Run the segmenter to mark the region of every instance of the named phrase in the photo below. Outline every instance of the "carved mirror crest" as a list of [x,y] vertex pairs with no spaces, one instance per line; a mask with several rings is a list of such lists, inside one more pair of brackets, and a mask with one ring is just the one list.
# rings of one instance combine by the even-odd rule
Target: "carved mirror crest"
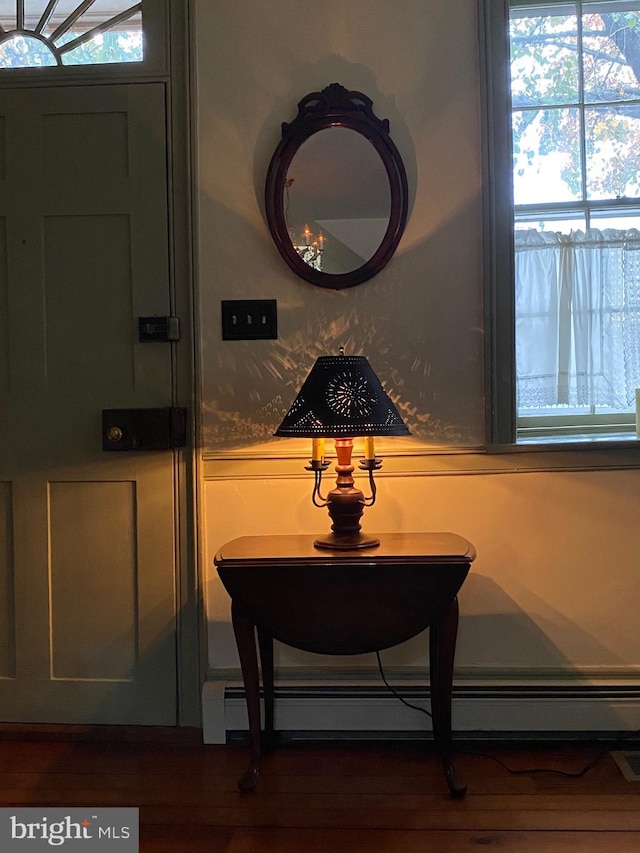
[[360,284],[380,272],[393,255],[405,228],[408,202],[407,179],[403,161],[389,134],[389,122],[374,116],[371,98],[358,91],[349,91],[336,82],[321,91],[309,94],[298,103],[298,114],[293,121],[282,125],[282,138],[271,160],[266,180],[265,201],[268,225],[276,246],[291,269],[305,280],[322,287],[341,289]]

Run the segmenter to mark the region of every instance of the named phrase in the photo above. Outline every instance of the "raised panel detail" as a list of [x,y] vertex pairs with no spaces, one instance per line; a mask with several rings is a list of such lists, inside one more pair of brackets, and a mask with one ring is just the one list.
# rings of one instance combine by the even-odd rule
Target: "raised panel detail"
[[0,482],[0,678],[15,678],[15,608],[14,585],[12,487],[10,482]]
[[42,116],[42,162],[43,174],[65,181],[89,180],[96,179],[102,181],[107,177],[126,177],[129,171],[127,115],[123,112],[106,112],[102,113],[61,113]]
[[0,216],[0,391],[6,391],[9,383],[9,327],[8,304],[8,280],[7,257],[6,218]]
[[117,389],[121,391],[132,388],[134,383],[132,308],[131,239],[129,217],[124,215],[96,215],[92,216],[51,216],[44,219],[47,363],[48,382],[62,389]]
[[6,154],[5,131],[5,117],[0,115],[0,180],[5,180],[6,176]]
[[51,676],[56,679],[133,680],[137,661],[136,593],[137,589],[137,568],[135,538],[135,484],[131,482],[51,482],[49,488],[51,651]]

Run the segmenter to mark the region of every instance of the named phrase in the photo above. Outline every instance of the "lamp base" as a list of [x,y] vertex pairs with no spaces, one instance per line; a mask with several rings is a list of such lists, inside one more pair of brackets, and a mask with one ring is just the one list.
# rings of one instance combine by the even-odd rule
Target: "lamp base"
[[318,537],[314,542],[314,546],[318,548],[338,550],[352,550],[363,549],[377,546],[381,543],[378,538],[368,536],[362,533],[340,534],[331,533],[324,536]]

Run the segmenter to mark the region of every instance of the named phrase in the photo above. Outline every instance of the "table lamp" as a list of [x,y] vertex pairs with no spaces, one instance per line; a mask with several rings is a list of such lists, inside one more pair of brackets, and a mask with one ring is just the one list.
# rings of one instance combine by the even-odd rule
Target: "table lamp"
[[[312,458],[306,469],[314,472],[313,504],[317,507],[327,507],[332,522],[331,533],[317,538],[314,543],[315,547],[345,550],[368,548],[379,544],[379,540],[361,533],[360,521],[365,506],[372,506],[377,498],[373,472],[381,467],[383,461],[375,456],[373,436],[394,436],[411,434],[385,391],[365,356],[346,356],[342,348],[339,356],[322,356],[317,359],[292,405],[274,435],[284,437],[312,437]],[[368,498],[354,485],[352,461],[353,440],[359,437],[364,437],[364,457],[360,462],[360,469],[368,471],[371,493]],[[324,447],[326,438],[335,439],[337,460],[335,487],[324,497],[321,493],[322,474],[331,463],[325,458]]]

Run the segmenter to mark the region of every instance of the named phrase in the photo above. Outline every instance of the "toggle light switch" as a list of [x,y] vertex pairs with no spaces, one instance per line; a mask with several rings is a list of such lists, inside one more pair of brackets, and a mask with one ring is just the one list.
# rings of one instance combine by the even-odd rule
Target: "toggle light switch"
[[223,340],[244,340],[277,339],[277,300],[221,300],[222,334]]

